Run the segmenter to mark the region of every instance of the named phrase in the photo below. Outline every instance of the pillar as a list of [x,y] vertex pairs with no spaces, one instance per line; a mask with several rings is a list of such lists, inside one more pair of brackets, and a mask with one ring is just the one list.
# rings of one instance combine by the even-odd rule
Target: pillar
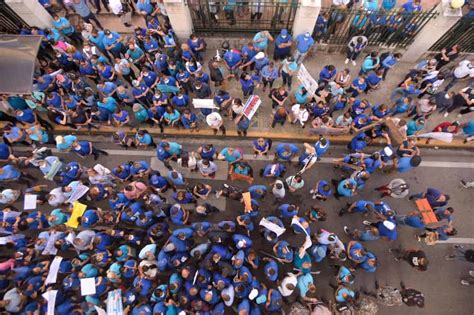
[[5,3],[20,17],[30,26],[36,26],[40,28],[50,28],[52,25],[52,19],[51,15],[47,12],[37,0],[6,0]]
[[188,39],[193,32],[193,25],[191,16],[189,11],[189,7],[184,4],[184,0],[164,0],[165,7],[172,27],[175,33],[180,40]]
[[300,6],[297,10],[294,21],[292,32],[294,36],[307,32],[312,33],[314,29],[316,22],[318,16],[321,8],[321,0],[302,0]]
[[413,42],[403,54],[402,61],[405,62],[417,62],[430,48],[434,44],[463,16],[460,10],[454,10],[450,8],[449,1],[444,1],[437,5],[436,11],[440,14],[435,18],[431,19],[416,36]]

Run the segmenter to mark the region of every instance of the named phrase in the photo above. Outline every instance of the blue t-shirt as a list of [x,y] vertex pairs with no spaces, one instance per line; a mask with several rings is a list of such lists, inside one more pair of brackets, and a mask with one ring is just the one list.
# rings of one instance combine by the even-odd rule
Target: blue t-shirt
[[314,43],[314,40],[310,37],[312,36],[306,36],[306,34],[301,34],[296,37],[297,44],[297,48],[298,52],[303,53],[307,53]]

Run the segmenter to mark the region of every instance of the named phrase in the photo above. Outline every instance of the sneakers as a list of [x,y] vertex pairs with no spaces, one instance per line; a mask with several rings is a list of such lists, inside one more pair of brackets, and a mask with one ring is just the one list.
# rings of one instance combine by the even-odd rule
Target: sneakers
[[370,226],[371,224],[372,223],[366,220],[365,219],[362,223],[365,225]]
[[316,194],[313,194],[312,197],[313,201],[314,200],[317,198]]
[[348,235],[350,234],[350,231],[348,227],[346,226],[343,227],[344,232]]
[[470,285],[469,281],[465,280],[462,280],[460,281],[462,285],[470,286],[468,285]]
[[311,193],[309,194],[314,194],[315,192],[314,188],[313,190],[312,188],[309,192]]
[[352,63],[353,66],[356,66],[356,61],[353,60]]
[[449,114],[448,112],[445,112],[443,116],[444,117],[446,118]]
[[344,213],[345,209],[343,208],[341,208],[338,213],[339,216],[342,217]]
[[391,249],[390,247],[388,250],[389,253],[392,253],[393,251],[392,247]]
[[345,64],[348,64],[350,60],[348,57],[345,61]]

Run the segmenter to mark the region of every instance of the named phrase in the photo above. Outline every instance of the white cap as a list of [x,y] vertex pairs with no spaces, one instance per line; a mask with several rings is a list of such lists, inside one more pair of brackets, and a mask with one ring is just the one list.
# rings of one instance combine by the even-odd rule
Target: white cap
[[258,296],[259,292],[256,288],[253,288],[249,294],[248,297],[251,301],[252,300],[256,298]]
[[264,52],[260,52],[255,55],[255,59],[263,59],[265,56]]

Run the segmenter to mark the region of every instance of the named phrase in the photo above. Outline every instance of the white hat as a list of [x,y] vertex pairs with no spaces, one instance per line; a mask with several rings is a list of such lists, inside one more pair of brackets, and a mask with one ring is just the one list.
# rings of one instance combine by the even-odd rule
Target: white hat
[[61,144],[64,143],[64,138],[61,136],[57,136],[56,135],[55,140],[57,144]]
[[237,247],[242,248],[246,245],[246,244],[245,240],[241,240],[237,243]]
[[383,220],[383,225],[388,229],[392,231],[393,230],[394,230],[396,226],[395,225],[393,222],[386,220],[384,222]]
[[248,297],[251,301],[252,300],[258,296],[259,292],[256,288],[253,288],[249,294]]
[[173,243],[169,243],[162,249],[166,252],[169,252],[175,250],[176,248],[176,247]]
[[388,146],[384,148],[383,151],[385,155],[390,157],[391,156],[393,155],[393,150],[389,147]]
[[265,57],[265,53],[264,52],[260,52],[255,55],[255,59],[263,59]]

